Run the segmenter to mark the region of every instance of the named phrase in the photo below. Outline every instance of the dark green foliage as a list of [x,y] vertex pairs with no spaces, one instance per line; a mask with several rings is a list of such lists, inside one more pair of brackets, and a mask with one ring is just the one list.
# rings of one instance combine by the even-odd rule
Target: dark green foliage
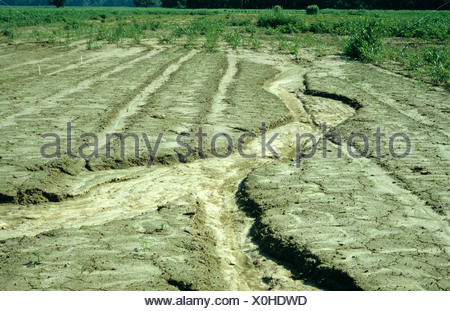
[[158,5],[158,0],[133,0],[134,5],[137,7],[147,7],[154,6]]
[[316,5],[308,5],[306,9],[306,13],[309,15],[315,15],[319,14],[319,7]]
[[67,0],[48,0],[48,4],[51,5],[53,5],[57,7],[57,8],[64,7],[64,4],[65,6]]
[[10,39],[14,39],[16,36],[14,31],[9,29],[5,29],[0,33],[4,36],[9,38]]
[[[162,6],[172,8],[187,8],[191,9],[202,8],[216,9],[221,8],[254,9],[266,9],[271,8],[277,5],[287,9],[303,9],[311,4],[315,4],[322,8],[345,9],[369,9],[410,10],[435,10],[440,7],[441,11],[450,9],[450,4],[445,0],[344,0],[249,0],[162,0]],[[133,6],[133,0],[68,0],[67,6]],[[5,4],[15,6],[22,6],[26,5],[39,6],[45,5],[47,0],[2,0]]]
[[315,4],[322,8],[349,9],[389,9],[393,10],[404,9],[415,9],[424,10],[429,9],[434,10],[440,7],[443,9],[449,9],[449,5],[446,0],[398,0],[394,1],[390,0],[316,0],[313,2],[309,0],[217,0],[213,1],[207,0],[162,0],[163,7],[177,7],[178,2],[183,2],[182,4],[188,8],[226,8],[261,9],[266,9],[278,6],[287,9],[303,9],[311,4]]
[[161,6],[163,7],[170,8],[186,8],[186,0],[162,0]]
[[279,5],[277,5],[273,7],[273,10],[278,13],[280,13],[282,11],[282,7]]

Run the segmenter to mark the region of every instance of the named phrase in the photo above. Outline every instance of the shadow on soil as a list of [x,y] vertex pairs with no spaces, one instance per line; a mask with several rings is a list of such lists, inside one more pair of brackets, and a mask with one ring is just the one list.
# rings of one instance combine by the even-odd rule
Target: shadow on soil
[[307,284],[317,287],[323,290],[350,291],[355,291],[362,290],[348,274],[336,269],[324,266],[318,257],[313,254],[304,246],[298,244],[291,240],[287,240],[272,230],[270,226],[266,224],[262,221],[265,216],[263,208],[253,201],[245,189],[245,184],[246,178],[240,184],[236,193],[236,203],[240,209],[244,211],[247,215],[255,220],[249,234],[252,236],[252,241],[260,247],[262,255],[291,271],[294,279],[301,279]]

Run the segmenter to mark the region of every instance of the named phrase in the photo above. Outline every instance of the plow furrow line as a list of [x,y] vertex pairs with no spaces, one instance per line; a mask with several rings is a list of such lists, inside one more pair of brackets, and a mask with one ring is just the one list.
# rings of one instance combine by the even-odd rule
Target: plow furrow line
[[116,118],[104,129],[103,133],[99,135],[100,139],[99,145],[102,149],[106,144],[105,137],[106,133],[114,133],[124,128],[126,120],[139,111],[139,108],[147,103],[146,99],[150,96],[155,93],[169,80],[173,73],[179,70],[180,66],[185,62],[192,58],[199,51],[194,50],[182,57],[175,63],[169,65],[161,75],[155,79],[149,84],[125,105],[123,107],[117,114]]
[[47,105],[43,105],[40,107],[36,107],[33,105],[15,114],[8,116],[4,121],[0,127],[9,126],[10,122],[7,120],[12,121],[19,116],[35,113],[37,109],[46,109],[51,108],[48,106],[54,105],[54,102],[59,99],[87,89],[93,86],[97,82],[103,80],[116,73],[122,71],[131,67],[138,62],[142,60],[147,58],[152,57],[162,52],[162,50],[154,50],[144,55],[138,55],[122,64],[110,66],[101,72],[95,73],[87,78],[82,80],[72,87],[57,92],[50,95],[45,98]]

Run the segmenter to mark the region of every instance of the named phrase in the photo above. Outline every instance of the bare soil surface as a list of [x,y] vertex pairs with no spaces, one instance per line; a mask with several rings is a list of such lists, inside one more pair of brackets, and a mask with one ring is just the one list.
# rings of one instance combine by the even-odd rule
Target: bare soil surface
[[[339,55],[319,57],[305,50],[300,54],[308,63],[296,63],[288,56],[261,52],[221,50],[213,53],[153,43],[154,49],[105,47],[97,51],[87,51],[80,43],[62,47],[25,46],[13,51],[7,46],[0,47],[8,56],[0,56],[1,87],[0,95],[0,290],[344,290],[448,290],[450,240],[449,221],[449,94],[444,90],[419,83],[381,68],[352,61]],[[42,145],[55,142],[44,133],[57,133],[61,139],[61,158],[45,160],[40,153]],[[309,138],[302,138],[301,148],[306,154],[317,148],[316,156],[302,158],[300,168],[296,166],[297,145],[296,134],[315,134],[317,145]],[[392,157],[392,151],[401,155],[407,147],[400,136],[390,150],[389,138],[396,133],[406,133],[411,143],[410,154],[404,158]],[[86,160],[79,153],[92,154],[92,137],[81,134],[92,133],[98,136],[99,155]],[[277,154],[266,149],[262,157],[262,122],[266,128],[266,141],[278,134],[271,145]],[[110,133],[137,134],[126,138],[123,152],[117,135],[109,143],[105,135]],[[381,157],[377,154],[375,133],[378,127],[385,135],[380,141]],[[218,133],[228,134],[233,143],[228,145],[225,135],[216,136],[216,149],[211,151],[211,139]],[[352,133],[365,134],[369,141],[367,151],[361,137],[350,139]],[[196,136],[200,128],[206,134],[200,147]],[[71,146],[67,146],[67,123],[71,123]],[[177,138],[182,132],[181,141],[193,148],[191,156]],[[254,137],[239,138],[246,132],[255,133]],[[326,123],[328,136],[323,139],[323,123]],[[156,142],[161,141],[155,154]]]

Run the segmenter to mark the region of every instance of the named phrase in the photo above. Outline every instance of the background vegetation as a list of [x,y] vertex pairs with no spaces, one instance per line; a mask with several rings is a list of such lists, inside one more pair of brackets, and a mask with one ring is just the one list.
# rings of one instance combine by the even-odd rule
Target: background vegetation
[[[159,5],[172,8],[178,7],[181,8],[227,8],[253,9],[264,9],[271,8],[278,5],[286,9],[304,9],[309,5],[317,5],[321,8],[348,9],[390,9],[413,10],[434,10],[440,7],[443,9],[450,9],[449,4],[443,5],[448,1],[442,0],[342,0],[216,0],[212,1],[208,0],[159,0]],[[133,0],[67,0],[67,6],[134,6]],[[47,0],[1,0],[8,5],[22,5],[43,6],[47,5]]]
[[320,9],[319,14],[307,15],[305,10],[285,10],[278,7],[269,10],[237,9],[178,9],[154,8],[62,8],[0,7],[0,43],[4,42],[19,47],[25,43],[52,44],[67,44],[79,40],[85,40],[87,49],[98,49],[107,44],[113,44],[120,48],[132,45],[142,45],[150,48],[149,40],[156,40],[164,44],[178,44],[187,48],[202,48],[209,52],[214,52],[225,46],[236,50],[243,49],[269,49],[271,53],[276,52],[292,55],[294,61],[302,61],[301,48],[307,48],[318,56],[343,53],[359,61],[376,63],[381,66],[388,67],[426,82],[449,86],[450,68],[449,40],[450,36],[450,11],[412,11]]

